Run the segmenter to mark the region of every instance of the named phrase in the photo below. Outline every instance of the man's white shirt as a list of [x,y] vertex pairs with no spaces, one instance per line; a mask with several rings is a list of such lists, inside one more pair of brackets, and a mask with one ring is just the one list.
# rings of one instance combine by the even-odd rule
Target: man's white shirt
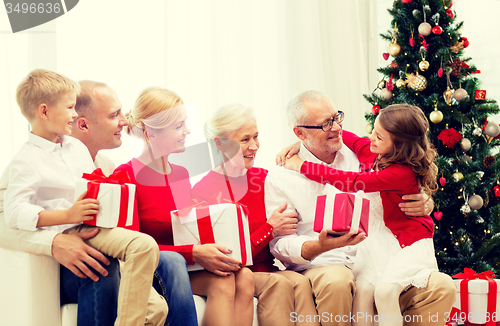
[[[299,220],[297,233],[291,235],[274,238],[270,243],[271,253],[286,265],[287,269],[299,271],[321,266],[336,264],[342,264],[352,268],[356,252],[356,246],[348,246],[332,250],[321,254],[312,260],[307,260],[302,257],[302,245],[307,241],[318,240],[319,233],[313,231],[316,202],[316,197],[323,194],[324,185],[310,180],[298,172],[278,167],[267,175],[265,186],[265,197],[266,211],[268,218],[284,203],[288,204],[286,212],[296,210]],[[329,167],[346,171],[359,172],[359,162],[354,152],[344,145],[337,153],[333,164],[328,164],[315,157],[302,143],[298,155],[302,160],[322,164]]]

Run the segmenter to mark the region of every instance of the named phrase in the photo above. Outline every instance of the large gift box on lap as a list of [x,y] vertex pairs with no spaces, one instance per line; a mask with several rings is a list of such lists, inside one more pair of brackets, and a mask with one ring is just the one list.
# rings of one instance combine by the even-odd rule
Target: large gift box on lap
[[136,186],[132,184],[126,171],[119,171],[107,177],[102,173],[101,169],[97,169],[91,174],[84,174],[82,179],[76,181],[75,197],[75,201],[83,192],[87,191],[86,198],[91,198],[99,200],[99,213],[91,220],[82,222],[85,224],[106,228],[121,227],[132,225],[133,219],[135,192]]
[[[244,266],[252,265],[252,253],[248,220],[244,206],[239,204],[223,204],[209,205],[205,203],[201,203],[192,209],[187,209],[171,212],[173,237],[174,237],[174,245],[187,245],[192,244],[196,245],[212,243],[216,243],[225,246],[233,251],[229,256],[241,261]],[[202,270],[204,268],[200,264],[196,263],[193,265],[188,265],[188,271]]]
[[465,325],[483,325],[487,326],[500,325],[500,280],[492,278],[496,276],[490,271],[477,274],[472,269],[466,268],[463,273],[456,274],[452,277],[461,279],[454,280],[457,287],[457,298],[454,307],[460,309],[458,320],[465,322]]
[[369,200],[357,194],[338,192],[317,196],[314,226],[314,232],[321,232],[324,228],[331,234],[340,235],[352,231],[358,233],[363,232],[368,236],[369,216]]

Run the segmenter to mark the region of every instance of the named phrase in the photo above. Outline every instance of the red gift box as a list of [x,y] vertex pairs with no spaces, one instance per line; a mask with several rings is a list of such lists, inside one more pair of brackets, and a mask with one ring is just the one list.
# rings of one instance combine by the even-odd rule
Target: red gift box
[[[253,264],[248,219],[248,215],[246,206],[238,203],[230,203],[210,205],[206,202],[199,202],[191,208],[171,212],[172,222],[172,229],[174,241],[174,245],[202,244],[215,243],[225,246],[233,251],[228,256],[241,260],[242,266],[248,266]],[[204,268],[200,264],[188,265],[188,271],[202,270]]]
[[133,219],[135,192],[136,186],[132,184],[127,171],[118,171],[107,177],[103,174],[101,169],[96,169],[90,174],[83,173],[82,180],[77,180],[75,192],[75,201],[84,191],[88,191],[86,197],[99,200],[99,212],[92,220],[84,221],[84,224],[107,228],[119,227],[123,227],[132,225]]
[[324,229],[328,230],[330,234],[339,235],[352,231],[358,233],[363,232],[368,236],[369,216],[369,200],[358,195],[349,193],[338,193],[334,194],[322,195],[317,197],[314,225],[314,232],[320,232]]
[[457,299],[454,306],[460,309],[459,317],[459,321],[464,321],[467,326],[483,325],[490,326],[498,325],[500,319],[498,314],[500,310],[499,298],[500,294],[498,292],[500,281],[492,278],[496,276],[492,271],[488,271],[477,274],[471,269],[465,268],[463,273],[459,273],[452,276],[461,280],[454,280],[458,288]]

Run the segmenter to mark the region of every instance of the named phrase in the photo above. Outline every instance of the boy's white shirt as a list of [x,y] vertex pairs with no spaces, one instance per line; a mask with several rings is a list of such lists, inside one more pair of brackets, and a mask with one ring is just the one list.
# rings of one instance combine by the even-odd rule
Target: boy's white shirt
[[[0,179],[0,247],[12,250],[21,251],[34,254],[52,255],[52,245],[54,237],[60,232],[52,230],[40,229],[34,232],[11,228],[6,224],[4,216],[4,193],[8,183],[2,182],[6,177],[8,169],[6,169]],[[91,168],[100,167],[106,175],[110,174],[114,169],[114,165],[110,159],[105,156],[98,153],[95,160],[95,166]],[[88,149],[84,146],[87,153]]]

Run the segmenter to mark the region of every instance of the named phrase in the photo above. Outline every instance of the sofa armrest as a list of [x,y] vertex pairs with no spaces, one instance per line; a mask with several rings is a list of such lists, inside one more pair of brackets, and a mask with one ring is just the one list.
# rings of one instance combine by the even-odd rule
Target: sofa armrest
[[61,324],[60,315],[60,304],[59,279],[60,271],[59,263],[52,257],[32,254],[0,248],[0,325],[29,325],[52,326]]

